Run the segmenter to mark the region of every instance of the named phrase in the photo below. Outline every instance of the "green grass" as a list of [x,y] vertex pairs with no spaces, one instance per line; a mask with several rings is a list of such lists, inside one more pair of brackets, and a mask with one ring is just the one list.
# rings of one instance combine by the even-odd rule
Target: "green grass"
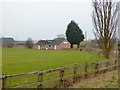
[[104,58],[100,56],[96,55],[98,54],[94,54],[83,52],[82,52],[75,50],[47,50],[49,51],[43,50],[37,50],[21,48],[3,48],[2,53],[2,57],[3,73],[6,74],[11,74],[22,73],[34,71],[48,69],[55,68],[63,66],[68,66],[76,64],[74,63],[81,64],[87,62],[95,62],[97,60],[104,60]]
[[[94,62],[98,60],[105,60],[105,58],[97,55],[98,54],[89,53],[85,52],[81,52],[78,50],[38,50],[22,48],[3,48],[2,51],[2,73],[5,74],[16,74],[30,72],[34,71],[43,70],[49,69],[56,68],[63,66],[73,66],[75,64],[82,64],[86,62]],[[24,77],[13,79],[8,79],[7,82],[8,83],[7,85],[8,87],[20,85],[22,84],[20,83],[24,84],[24,82],[26,83],[30,82],[31,83],[35,81],[37,81],[37,74],[36,76],[30,77]],[[51,75],[55,76],[60,74],[59,73],[55,75],[51,74]],[[49,75],[45,76],[48,77],[48,76]],[[13,82],[14,80],[14,84]]]

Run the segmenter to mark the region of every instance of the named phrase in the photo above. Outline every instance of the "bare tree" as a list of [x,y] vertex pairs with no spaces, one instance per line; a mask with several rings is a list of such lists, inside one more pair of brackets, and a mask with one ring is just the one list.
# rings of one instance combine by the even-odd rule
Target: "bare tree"
[[58,33],[57,38],[65,38],[65,35],[63,34],[59,34]]
[[116,32],[118,20],[117,13],[118,15],[118,11],[116,7],[117,3],[118,2],[114,2],[111,0],[93,0],[93,16],[92,16],[94,28],[95,28],[94,33],[95,36],[98,42],[99,47],[102,51],[102,54],[107,58],[109,58],[111,50],[112,50],[114,43],[115,45],[116,37]]
[[31,38],[27,38],[29,39],[25,42],[25,46],[30,49],[33,48],[34,44],[32,39]]

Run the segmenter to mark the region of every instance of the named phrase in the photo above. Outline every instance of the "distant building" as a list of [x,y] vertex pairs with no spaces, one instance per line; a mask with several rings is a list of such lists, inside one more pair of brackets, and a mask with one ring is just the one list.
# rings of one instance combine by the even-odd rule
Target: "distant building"
[[55,50],[60,49],[70,49],[70,44],[66,39],[62,38],[57,38],[53,40],[41,40],[36,43],[38,51],[40,49],[44,49],[48,50],[53,49]]
[[14,47],[16,47],[23,48],[25,44],[25,41],[14,41]]
[[8,38],[4,37],[6,38],[2,37],[4,38],[0,38],[2,42],[2,47],[13,47],[14,43],[14,39],[12,38]]
[[14,41],[14,44],[17,45],[24,45],[25,43],[25,41]]

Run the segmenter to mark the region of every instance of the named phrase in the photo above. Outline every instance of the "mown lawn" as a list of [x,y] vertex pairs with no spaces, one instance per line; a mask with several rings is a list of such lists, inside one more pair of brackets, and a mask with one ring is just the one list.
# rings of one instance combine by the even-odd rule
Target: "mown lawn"
[[98,60],[106,60],[102,57],[97,55],[98,54],[94,54],[83,52],[81,52],[77,50],[46,50],[48,51],[44,50],[37,50],[21,48],[3,48],[2,51],[2,61],[3,73],[6,74],[11,74],[22,73],[34,71],[47,69],[56,68],[63,66],[67,66],[74,65],[75,63],[79,64],[87,62],[94,62]]
[[[98,60],[105,60],[105,58],[96,54],[84,52],[83,51],[81,52],[78,50],[37,50],[33,49],[19,48],[3,48],[2,51],[2,73],[5,74],[9,75],[12,74],[16,74],[29,72],[43,70],[49,69],[56,68],[63,66],[73,66],[75,64],[81,64],[87,62],[94,62]],[[38,78],[37,74],[32,76],[29,76],[14,78],[7,79],[7,87],[11,87],[20,86],[29,83],[37,82]],[[59,72],[55,73],[53,73],[45,76],[44,74],[44,76],[45,80],[52,77],[59,77]]]

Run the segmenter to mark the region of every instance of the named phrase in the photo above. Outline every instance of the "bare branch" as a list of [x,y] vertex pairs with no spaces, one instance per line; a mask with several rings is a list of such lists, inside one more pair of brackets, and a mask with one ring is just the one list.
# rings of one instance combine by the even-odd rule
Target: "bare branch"
[[116,32],[118,20],[117,15],[118,12],[116,8],[116,2],[112,2],[112,0],[93,0],[93,15],[92,20],[93,18],[93,24],[95,29],[94,32],[93,32],[98,42],[99,47],[100,47],[103,53],[106,58],[109,58],[109,55],[110,51],[111,51],[116,39],[115,40],[116,36]]

